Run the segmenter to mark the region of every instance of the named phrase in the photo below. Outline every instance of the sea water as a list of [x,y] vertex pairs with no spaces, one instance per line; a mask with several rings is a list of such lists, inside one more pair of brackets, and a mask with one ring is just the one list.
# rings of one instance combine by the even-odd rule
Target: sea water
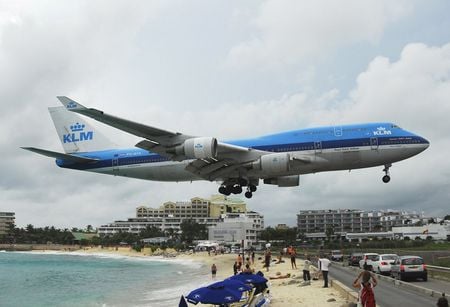
[[181,295],[206,284],[211,281],[206,267],[199,263],[182,260],[151,257],[131,257],[107,254],[94,254],[47,252],[0,252],[0,306],[4,307],[29,306],[138,306],[178,306]]

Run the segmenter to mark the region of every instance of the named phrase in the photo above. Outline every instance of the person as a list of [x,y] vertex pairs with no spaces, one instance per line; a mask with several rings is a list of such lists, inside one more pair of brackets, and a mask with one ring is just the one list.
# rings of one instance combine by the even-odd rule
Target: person
[[233,266],[233,269],[234,275],[237,275],[238,271],[238,265],[236,261]]
[[265,253],[265,263],[266,271],[268,272],[269,270],[271,258],[271,254],[270,249],[267,249]]
[[320,258],[319,257],[320,270],[322,274],[324,280],[324,284],[323,288],[328,288],[328,272],[330,264],[330,260],[326,257],[328,256],[324,256]]
[[289,278],[292,276],[290,275],[292,274],[288,273],[284,275],[281,274],[281,272],[277,272],[276,275],[277,276],[269,276],[269,279],[280,279]]
[[243,262],[243,260],[241,254],[238,254],[237,260],[238,270],[240,270],[242,266]]
[[449,307],[449,304],[447,298],[446,299],[444,292],[441,297],[438,299],[437,304],[438,307]]
[[255,252],[253,251],[252,250],[251,257],[251,261],[254,266],[255,255]]
[[375,297],[373,289],[377,284],[377,280],[374,274],[369,271],[367,266],[365,266],[364,269],[353,282],[353,287],[360,289],[358,297],[359,304],[363,307],[375,307],[376,305]]
[[211,268],[212,278],[215,279],[217,271],[217,268],[215,264],[212,264]]
[[311,263],[310,258],[311,257],[307,256],[304,262],[303,275],[303,279],[305,284],[310,284],[311,282],[310,269]]
[[294,249],[291,245],[290,247],[290,251],[289,252],[290,256],[291,264],[292,269],[297,269],[296,262],[296,252],[295,247]]
[[248,262],[245,266],[245,270],[244,268],[242,272],[245,273],[254,273],[254,269],[251,268],[249,263]]

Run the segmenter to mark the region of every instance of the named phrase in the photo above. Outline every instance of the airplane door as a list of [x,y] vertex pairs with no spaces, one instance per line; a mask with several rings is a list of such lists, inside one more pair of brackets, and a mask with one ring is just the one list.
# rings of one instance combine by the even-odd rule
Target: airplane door
[[370,141],[371,149],[374,150],[378,149],[378,139],[377,137],[374,137],[370,138]]
[[114,156],[112,160],[112,166],[113,172],[114,174],[118,173],[119,169],[119,163],[118,154],[114,155]]
[[322,151],[322,142],[320,141],[316,141],[315,143],[314,141],[314,145],[315,153],[318,154],[316,153],[321,153]]

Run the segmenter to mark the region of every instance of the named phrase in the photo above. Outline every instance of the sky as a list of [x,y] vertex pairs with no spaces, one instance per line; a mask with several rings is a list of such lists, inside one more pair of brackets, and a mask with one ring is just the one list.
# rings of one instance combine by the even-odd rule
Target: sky
[[[361,0],[335,1],[268,0],[264,1],[8,1],[0,1],[0,170],[0,211],[15,211],[17,227],[53,225],[62,228],[97,226],[135,216],[135,207],[142,205],[156,207],[167,201],[186,201],[197,196],[207,198],[218,192],[216,182],[173,183],[154,182],[82,172],[58,168],[54,160],[22,150],[20,146],[31,146],[57,151],[63,151],[47,109],[60,104],[55,96],[65,95],[81,103],[130,120],[191,135],[212,136],[225,140],[324,125],[338,125],[367,122],[392,122],[429,140],[432,146],[419,155],[393,165],[389,185],[381,181],[383,167],[300,176],[300,187],[284,188],[262,185],[247,203],[248,208],[264,215],[266,225],[287,224],[294,227],[298,210],[352,208],[371,210],[390,209],[424,212],[428,217],[449,214],[450,185],[449,141],[450,121],[450,2],[444,0],[420,1]],[[139,139],[110,127],[93,123],[119,146],[132,147]]]

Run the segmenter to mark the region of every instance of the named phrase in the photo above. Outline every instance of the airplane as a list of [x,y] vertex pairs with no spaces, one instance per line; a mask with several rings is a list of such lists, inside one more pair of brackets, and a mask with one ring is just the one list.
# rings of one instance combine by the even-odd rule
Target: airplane
[[[387,184],[390,179],[389,170],[393,163],[415,156],[429,147],[429,141],[418,135],[407,131],[394,124],[384,122],[310,128],[278,133],[254,138],[226,141],[219,141],[216,137],[193,136],[161,129],[113,116],[96,109],[86,107],[65,96],[57,96],[63,106],[48,108],[65,152],[63,153],[31,147],[21,148],[46,156],[56,158],[56,163],[59,167],[105,174],[143,179],[147,180],[181,182],[185,181],[204,180],[220,182],[219,193],[226,195],[242,193],[246,186],[245,197],[251,198],[261,180],[266,184],[288,187],[300,186],[300,175],[329,171],[348,170],[380,166],[384,166],[382,181]],[[142,138],[133,148],[119,149],[86,121],[85,116],[95,120]]]

